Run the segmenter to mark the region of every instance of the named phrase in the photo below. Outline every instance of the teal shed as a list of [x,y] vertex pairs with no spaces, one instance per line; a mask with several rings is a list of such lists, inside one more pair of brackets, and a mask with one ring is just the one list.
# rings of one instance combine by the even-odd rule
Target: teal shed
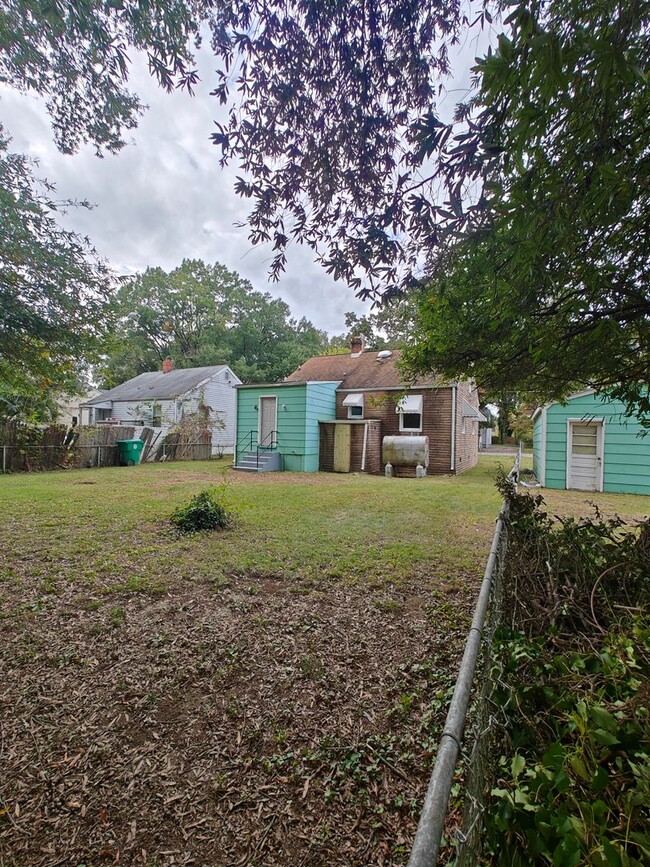
[[242,469],[261,470],[279,470],[303,472],[317,472],[319,467],[319,422],[333,420],[336,415],[336,389],[339,381],[287,382],[265,385],[237,385],[236,442],[234,461],[236,466]]
[[534,415],[533,444],[534,472],[541,485],[549,488],[617,492],[637,494],[650,494],[650,434],[643,436],[644,429],[636,418],[625,417],[625,404],[589,389],[571,395],[564,404],[553,402],[537,409]]

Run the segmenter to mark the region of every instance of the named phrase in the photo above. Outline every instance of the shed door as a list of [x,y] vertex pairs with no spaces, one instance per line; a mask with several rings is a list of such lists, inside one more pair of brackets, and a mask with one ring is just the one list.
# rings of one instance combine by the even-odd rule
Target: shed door
[[335,472],[347,473],[350,471],[351,453],[351,426],[347,424],[339,424],[335,426],[334,447],[333,468]]
[[259,432],[259,444],[266,446],[276,446],[275,440],[277,428],[277,396],[266,396],[259,399],[259,417],[260,421]]
[[567,488],[589,491],[597,491],[602,489],[601,475],[602,459],[602,422],[569,422],[567,482]]

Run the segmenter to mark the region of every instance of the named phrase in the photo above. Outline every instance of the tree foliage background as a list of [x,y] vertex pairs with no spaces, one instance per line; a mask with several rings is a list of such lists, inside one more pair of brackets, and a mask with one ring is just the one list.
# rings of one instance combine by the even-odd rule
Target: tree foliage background
[[550,1],[509,5],[508,34],[500,36],[497,49],[477,65],[480,89],[471,107],[477,114],[476,128],[465,140],[464,173],[482,178],[483,194],[478,206],[454,221],[454,233],[432,257],[432,278],[420,298],[419,341],[410,357],[415,368],[427,368],[432,362],[447,372],[464,370],[495,390],[513,387],[540,400],[563,397],[577,385],[590,385],[621,398],[631,411],[647,417],[650,356],[650,238],[646,224],[650,203],[649,121],[650,113],[650,51],[648,3]]
[[[74,153],[82,144],[91,143],[98,153],[118,151],[124,145],[124,134],[135,125],[144,108],[137,96],[128,90],[129,51],[145,50],[151,71],[163,88],[191,87],[196,77],[191,65],[202,22],[213,16],[208,4],[172,0],[65,3],[53,3],[48,0],[7,0],[0,10],[0,82],[44,97],[51,118],[55,140],[62,153]],[[51,185],[38,179],[38,167],[21,155],[11,153],[9,132],[0,127],[0,413],[40,418],[52,408],[52,394],[78,389],[78,375],[87,363],[96,359],[110,325],[107,303],[116,283],[107,265],[98,260],[88,240],[61,228],[57,218],[62,208],[75,205],[58,201]]]
[[51,187],[35,178],[33,165],[24,156],[10,152],[8,141],[0,126],[0,323],[0,413],[6,416],[36,416],[47,414],[48,398],[53,388],[73,390],[78,384],[80,358],[88,358],[97,353],[110,322],[105,306],[109,285],[108,269],[96,256],[88,241],[59,227],[55,219],[59,205],[51,199]]
[[[515,0],[509,3],[411,0],[253,0],[208,4],[193,0],[119,0],[115,3],[53,4],[44,0],[8,0],[0,13],[0,79],[16,87],[41,94],[47,101],[59,147],[68,153],[89,141],[100,151],[117,151],[144,108],[128,87],[129,51],[143,50],[160,86],[192,88],[196,78],[192,53],[206,34],[222,77],[214,95],[229,108],[228,118],[213,135],[223,161],[239,164],[238,193],[251,199],[250,238],[274,247],[273,276],[283,268],[289,243],[308,243],[328,271],[360,293],[386,299],[412,292],[421,311],[411,330],[417,348],[410,356],[412,370],[435,368],[449,375],[473,374],[493,391],[520,390],[538,398],[560,397],[580,383],[615,391],[633,412],[647,413],[650,311],[648,288],[648,133],[649,5],[647,0]],[[474,92],[448,123],[438,109],[441,84],[450,70],[449,53],[470,26],[493,26],[496,48],[477,62]]]
[[266,293],[255,291],[250,283],[220,264],[209,265],[197,260],[184,260],[182,265],[168,273],[160,268],[151,268],[125,283],[116,294],[113,309],[118,322],[110,353],[98,372],[108,388],[146,371],[159,369],[163,358],[171,358],[177,367],[192,367],[227,363],[246,382],[276,381],[283,378],[309,357],[328,348],[328,336],[303,317],[298,320],[291,317],[288,305]]

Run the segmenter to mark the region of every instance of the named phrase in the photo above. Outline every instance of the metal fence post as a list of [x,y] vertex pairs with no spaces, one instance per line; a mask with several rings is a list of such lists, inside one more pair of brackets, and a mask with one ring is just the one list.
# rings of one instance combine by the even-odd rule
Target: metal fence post
[[3,470],[3,474],[6,473],[6,456],[7,446],[3,444],[3,456],[2,460],[3,466],[2,472]]
[[[508,508],[507,500],[504,500],[498,516],[494,535],[471,625],[444,727],[430,779],[409,860],[408,867],[434,867],[437,863],[454,772],[462,741],[464,727],[478,658],[500,552]],[[508,477],[512,483],[517,483],[520,466],[520,452]]]

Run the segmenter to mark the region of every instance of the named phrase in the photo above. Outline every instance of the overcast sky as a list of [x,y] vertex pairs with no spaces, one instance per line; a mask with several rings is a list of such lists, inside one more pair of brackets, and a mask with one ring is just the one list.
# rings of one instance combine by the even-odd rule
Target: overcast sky
[[[91,201],[94,210],[73,209],[60,222],[87,237],[118,274],[132,274],[154,265],[171,271],[185,258],[197,258],[209,263],[219,262],[250,280],[256,290],[267,291],[288,303],[295,317],[305,316],[328,333],[343,333],[345,312],[368,313],[371,305],[358,300],[344,283],[335,283],[314,261],[310,249],[297,245],[290,248],[288,269],[279,283],[269,283],[267,275],[271,250],[252,246],[247,239],[247,230],[233,225],[246,219],[250,203],[234,195],[233,186],[236,168],[220,169],[218,162],[219,150],[210,143],[210,136],[222,110],[215,98],[208,95],[215,85],[214,62],[207,48],[197,57],[201,81],[193,98],[182,92],[167,94],[155,85],[141,59],[135,58],[131,86],[150,107],[120,155],[97,158],[90,147],[73,156],[60,155],[53,143],[49,119],[39,98],[21,95],[0,85],[0,116],[13,140],[11,148],[40,160],[39,174],[55,184],[57,198]],[[463,46],[455,63],[458,72],[445,106],[450,112],[468,82],[470,64],[478,50],[474,38]]]

